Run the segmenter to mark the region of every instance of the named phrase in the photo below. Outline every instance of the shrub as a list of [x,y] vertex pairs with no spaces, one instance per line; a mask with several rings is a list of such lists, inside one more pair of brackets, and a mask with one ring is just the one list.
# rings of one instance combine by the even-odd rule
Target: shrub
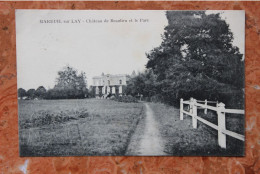
[[131,103],[137,103],[138,102],[136,98],[130,95],[126,95],[128,96],[118,96],[110,99],[112,100],[119,101],[117,102]]

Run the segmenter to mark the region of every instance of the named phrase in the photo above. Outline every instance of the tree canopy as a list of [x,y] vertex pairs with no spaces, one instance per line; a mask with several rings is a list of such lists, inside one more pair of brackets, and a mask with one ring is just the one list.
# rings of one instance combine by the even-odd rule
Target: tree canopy
[[19,88],[18,91],[18,97],[22,98],[26,96],[27,96],[26,90],[22,88]]
[[76,89],[80,90],[84,88],[86,88],[87,84],[86,81],[86,77],[84,72],[82,72],[78,74],[77,70],[69,66],[67,66],[62,69],[63,70],[58,71],[58,76],[56,80],[57,84],[56,82],[55,88],[68,89]]
[[35,94],[35,96],[42,99],[46,97],[47,90],[42,86],[40,86],[36,89]]
[[156,78],[154,74],[151,70],[147,70],[143,73],[139,73],[139,74],[132,77],[129,81],[126,88],[126,93],[134,96],[141,95],[141,94],[145,96],[146,97],[150,97],[156,95],[157,91],[156,86]]
[[[232,97],[226,93],[233,93],[238,90],[241,95],[244,83],[244,62],[238,48],[233,45],[233,34],[225,20],[221,19],[220,14],[208,14],[204,11],[167,11],[166,16],[168,20],[168,24],[165,28],[164,34],[162,36],[162,43],[157,47],[153,49],[147,54],[148,62],[146,67],[154,74],[152,78],[156,80],[155,87],[155,91],[163,97],[166,102],[173,104],[178,103],[180,98],[188,98],[193,97],[211,100],[217,100]],[[152,79],[147,79],[144,81],[148,81]]]
[[34,99],[35,97],[35,89],[30,89],[26,92],[27,96],[31,99]]
[[78,73],[77,70],[72,67],[68,66],[67,66],[62,69],[63,70],[58,71],[58,76],[56,79],[56,83],[53,89],[51,89],[48,91],[47,98],[52,99],[64,99],[81,98],[85,98],[87,94],[87,84],[86,77],[84,72]]

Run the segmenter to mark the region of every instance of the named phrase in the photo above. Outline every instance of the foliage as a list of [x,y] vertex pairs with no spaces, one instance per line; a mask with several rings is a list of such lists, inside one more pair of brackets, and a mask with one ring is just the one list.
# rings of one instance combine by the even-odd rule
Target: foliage
[[112,97],[111,99],[119,102],[130,103],[137,103],[138,102],[136,98],[130,95],[125,95],[127,96],[120,96]]
[[127,85],[125,90],[126,94],[134,96],[144,95],[142,96],[146,97],[150,97],[154,95],[158,92],[157,86],[156,75],[151,70],[147,70],[143,73],[140,73],[134,77],[129,80],[128,85]]
[[41,86],[37,88],[35,92],[35,96],[41,99],[45,98],[46,96],[47,90],[42,86]]
[[88,93],[88,98],[94,98],[95,97],[95,93],[96,93],[95,89],[92,85],[91,87],[90,85]]
[[58,88],[48,89],[46,96],[46,99],[80,99],[85,98],[85,96],[87,92],[79,90],[71,89],[65,89],[67,88],[62,89]]
[[244,71],[244,62],[238,48],[232,45],[233,37],[233,33],[230,31],[229,26],[220,16],[220,14],[207,14],[203,11],[169,11],[165,13],[168,20],[168,24],[162,37],[163,40],[160,46],[153,49],[147,54],[148,62],[146,66],[148,70],[144,73],[140,74],[136,77],[131,79],[129,85],[127,92],[133,95],[141,93],[145,96],[151,97],[156,94],[157,96],[162,97],[165,102],[172,104],[178,104],[180,98],[186,99],[192,97],[199,99],[218,100],[229,104],[233,91],[238,91],[239,98],[243,101]]
[[82,72],[78,74],[77,70],[69,66],[67,66],[62,69],[62,70],[58,72],[58,76],[56,80],[56,84],[53,89],[48,90],[46,97],[48,99],[67,99],[84,98],[86,97],[88,93],[87,88],[87,84],[86,77],[84,72]]
[[18,91],[18,97],[22,98],[23,97],[27,96],[26,90],[22,88],[19,88]]
[[82,72],[78,74],[77,70],[69,66],[67,66],[58,72],[58,76],[56,80],[56,84],[54,88],[50,89],[47,91],[43,86],[39,86],[36,90],[34,89],[30,89],[26,92],[23,88],[19,88],[18,91],[18,96],[21,97],[27,96],[30,99],[36,99],[34,98],[43,99],[74,99],[79,98],[77,99],[89,97],[88,94],[87,84],[86,77],[84,72]]
[[35,89],[29,89],[26,93],[29,99],[34,99],[35,97]]
[[69,66],[67,66],[62,69],[62,70],[58,72],[58,76],[56,80],[57,84],[56,83],[55,88],[66,89],[70,89],[83,90],[85,89],[87,85],[85,73],[83,72],[82,71],[79,75],[77,71],[77,70]]

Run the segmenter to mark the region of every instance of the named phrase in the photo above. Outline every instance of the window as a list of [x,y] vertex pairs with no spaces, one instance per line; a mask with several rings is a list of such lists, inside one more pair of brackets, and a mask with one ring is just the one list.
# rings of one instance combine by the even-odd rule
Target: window
[[122,84],[122,80],[119,80],[119,84]]
[[110,85],[110,81],[108,79],[108,85]]

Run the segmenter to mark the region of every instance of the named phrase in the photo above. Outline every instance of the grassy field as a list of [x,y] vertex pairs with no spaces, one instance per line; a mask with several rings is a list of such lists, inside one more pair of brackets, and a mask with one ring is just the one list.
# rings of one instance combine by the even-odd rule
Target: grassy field
[[[202,156],[211,156],[209,155],[218,156],[239,156],[243,155],[244,142],[231,137],[227,136],[227,149],[223,149],[218,146],[217,135],[217,131],[198,121],[198,125],[197,129],[193,129],[191,117],[184,115],[184,120],[181,121],[179,117],[179,109],[169,106],[163,104],[155,103],[149,103],[160,126],[159,128],[162,135],[166,142],[165,147],[165,152],[170,155],[175,155],[186,156],[184,155],[195,156],[197,155]],[[227,115],[226,118],[227,118],[226,122],[227,128],[232,131],[243,134],[244,128],[244,122],[242,114],[239,117]],[[199,110],[198,115],[207,120],[217,125],[217,115],[209,111],[207,115],[204,114],[202,110]]]
[[134,131],[139,120],[143,115],[143,103],[121,103],[109,100],[89,99],[84,99],[80,100],[19,100],[19,124],[20,156],[68,156],[72,155],[76,156],[87,155],[124,155],[126,151],[128,143]]

